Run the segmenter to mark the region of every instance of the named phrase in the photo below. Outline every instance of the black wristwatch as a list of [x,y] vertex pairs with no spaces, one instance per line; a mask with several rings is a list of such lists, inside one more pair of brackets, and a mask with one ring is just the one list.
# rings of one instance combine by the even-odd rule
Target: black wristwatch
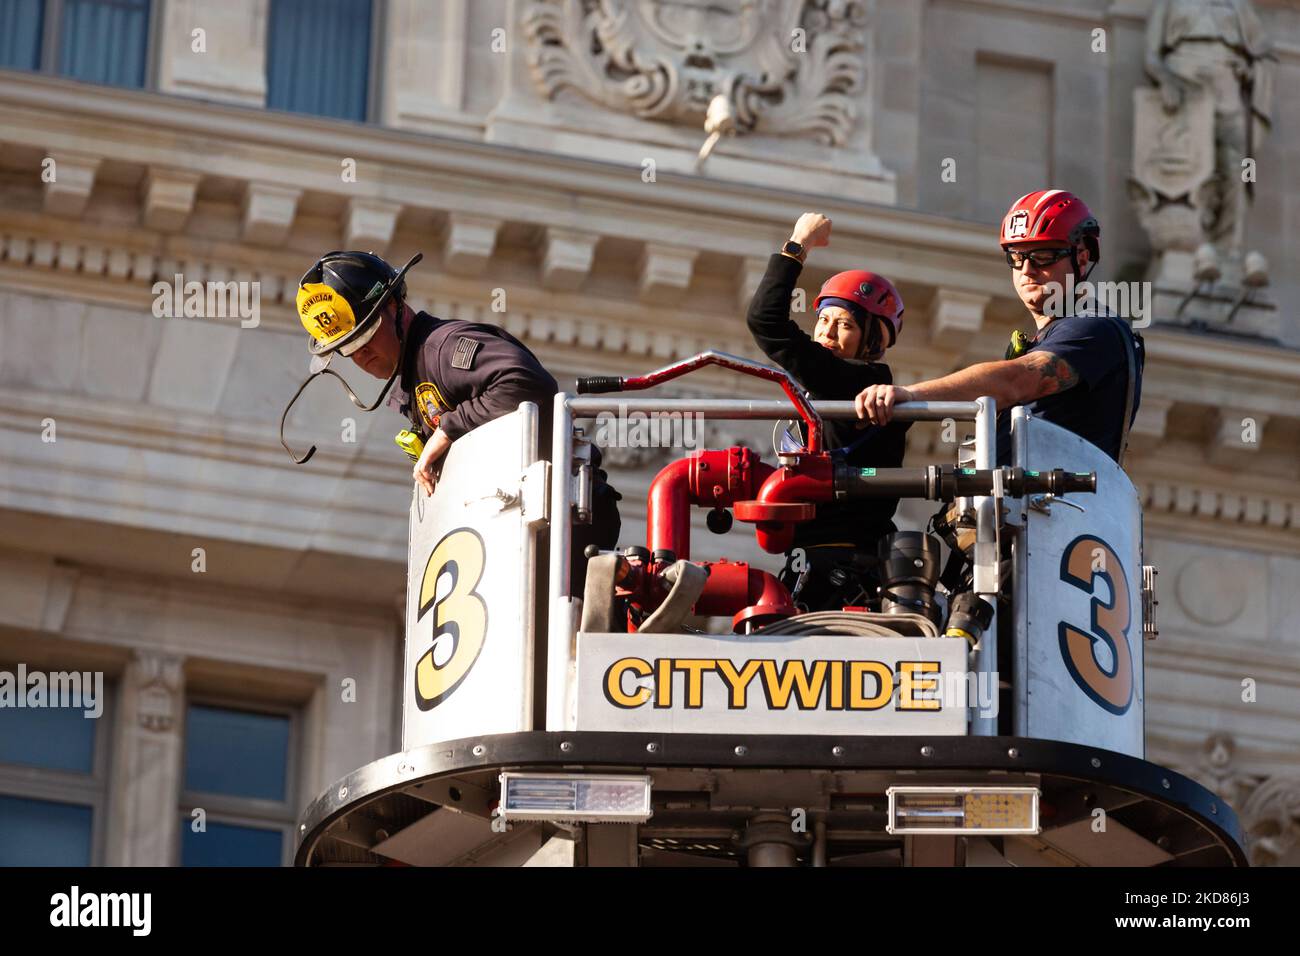
[[792,240],[787,240],[782,247],[781,252],[798,260],[802,263],[805,259],[806,255],[806,249],[802,244]]

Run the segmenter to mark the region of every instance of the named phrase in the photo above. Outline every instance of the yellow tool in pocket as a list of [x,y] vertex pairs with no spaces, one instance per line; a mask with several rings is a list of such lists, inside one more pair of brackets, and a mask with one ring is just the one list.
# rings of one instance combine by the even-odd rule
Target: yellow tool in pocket
[[424,442],[418,434],[409,430],[404,430],[395,435],[395,442],[413,462],[417,463],[424,448]]

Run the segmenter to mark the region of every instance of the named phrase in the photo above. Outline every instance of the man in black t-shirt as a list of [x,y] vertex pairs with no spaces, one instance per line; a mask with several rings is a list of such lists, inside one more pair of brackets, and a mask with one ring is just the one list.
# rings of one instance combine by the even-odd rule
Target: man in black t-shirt
[[[1073,371],[1077,383],[1066,390],[1051,393],[1023,404],[1034,416],[1054,423],[1083,437],[1118,461],[1124,439],[1123,416],[1127,393],[1128,366],[1124,336],[1136,343],[1136,338],[1124,322],[1111,315],[1089,312],[1052,320],[1035,337],[1025,355],[1041,352],[1052,356]],[[1010,410],[1002,409],[998,417],[999,464],[1010,462]],[[1141,395],[1142,362],[1138,359],[1134,384],[1133,409],[1137,408]]]
[[878,424],[889,422],[895,404],[911,401],[973,400],[984,395],[992,396],[999,406],[999,464],[1010,460],[1009,413],[1012,406],[1023,405],[1039,418],[1050,421],[1083,437],[1122,464],[1127,435],[1140,401],[1145,349],[1126,321],[1104,312],[1079,310],[1059,292],[1085,280],[1099,259],[1099,225],[1082,200],[1063,190],[1039,190],[1020,198],[1003,218],[1000,238],[1017,292],[1039,330],[1026,351],[1005,360],[978,364],[940,378],[910,386],[870,385],[855,397],[859,416]]

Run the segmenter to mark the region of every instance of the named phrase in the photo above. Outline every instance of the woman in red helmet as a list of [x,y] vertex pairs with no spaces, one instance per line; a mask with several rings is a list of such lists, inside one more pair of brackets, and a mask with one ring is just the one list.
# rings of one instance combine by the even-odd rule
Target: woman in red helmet
[[[890,368],[879,361],[901,332],[903,304],[897,289],[884,277],[862,269],[833,275],[822,287],[812,306],[817,316],[811,338],[790,316],[790,300],[809,249],[829,244],[831,220],[813,212],[802,214],[782,251],[773,255],[748,310],[747,324],[762,352],[792,375],[815,400],[851,400],[867,386],[892,382]],[[898,499],[873,499],[846,503],[818,504],[816,519],[800,524],[781,580],[794,590],[796,602],[811,611],[862,603],[874,595],[871,560],[854,562],[855,555],[874,555],[877,539],[897,529],[892,520]],[[902,463],[908,422],[863,428],[849,421],[828,422],[827,442],[833,453],[856,467],[899,467]]]

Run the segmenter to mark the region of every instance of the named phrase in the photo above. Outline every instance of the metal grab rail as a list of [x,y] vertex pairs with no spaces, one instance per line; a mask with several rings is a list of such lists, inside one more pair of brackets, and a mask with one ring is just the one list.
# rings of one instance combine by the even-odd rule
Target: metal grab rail
[[715,350],[709,350],[642,375],[625,377],[611,376],[585,377],[577,379],[578,393],[637,391],[650,388],[710,365],[717,366],[780,384],[807,429],[807,451],[814,453],[823,451],[823,422],[814,410],[810,400],[793,376],[786,370]]
[[[707,418],[722,420],[778,420],[792,417],[790,404],[780,400],[711,399],[676,399],[645,397],[628,397],[624,393],[607,397],[582,396],[569,398],[567,403],[573,418],[593,417],[601,413],[633,413],[676,412],[700,414]],[[901,421],[939,421],[950,419],[976,422],[980,407],[978,402],[911,402],[895,406],[894,417]],[[811,401],[811,407],[822,418],[828,420],[849,420],[857,418],[854,401]]]
[[[719,399],[678,399],[628,396],[620,392],[598,397],[558,393],[555,397],[552,438],[552,457],[549,616],[548,622],[546,730],[559,732],[565,729],[575,637],[576,601],[569,597],[570,535],[556,532],[558,523],[572,513],[572,435],[574,418],[591,418],[603,413],[689,413],[720,420],[779,420],[791,417],[791,403],[778,400]],[[900,421],[973,421],[975,425],[975,467],[987,470],[996,467],[996,401],[988,396],[970,402],[911,402],[895,406],[893,417]],[[1000,587],[996,497],[975,498],[977,523],[974,551],[974,591],[996,606]],[[997,610],[977,649],[976,672],[997,687]],[[818,401],[809,403],[818,416],[827,420],[857,419],[856,407],[852,401]],[[973,708],[970,723],[971,735],[996,736],[997,718]]]

